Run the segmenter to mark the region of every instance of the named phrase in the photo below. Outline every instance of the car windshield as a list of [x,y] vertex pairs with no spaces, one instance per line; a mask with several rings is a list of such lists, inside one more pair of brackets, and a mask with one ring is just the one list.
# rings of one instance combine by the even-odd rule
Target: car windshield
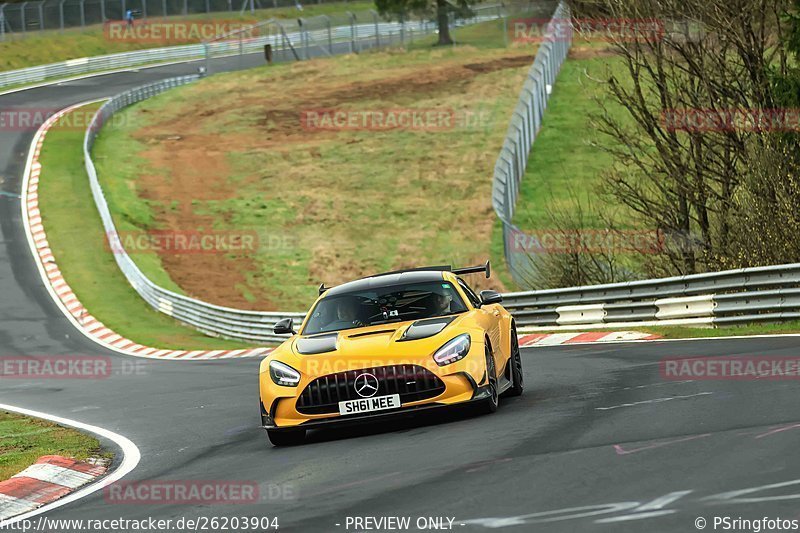
[[468,309],[452,284],[446,281],[431,282],[390,286],[328,296],[320,300],[313,310],[303,332],[304,336],[393,322],[417,320],[461,313]]

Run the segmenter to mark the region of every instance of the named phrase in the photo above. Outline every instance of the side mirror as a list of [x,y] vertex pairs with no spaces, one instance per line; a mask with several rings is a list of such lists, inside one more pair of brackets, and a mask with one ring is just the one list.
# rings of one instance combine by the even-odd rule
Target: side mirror
[[289,334],[295,334],[293,327],[293,318],[285,318],[276,323],[273,329],[274,334],[278,335]]
[[480,292],[481,305],[487,305],[501,303],[503,299],[502,295],[496,291],[490,290],[484,290]]

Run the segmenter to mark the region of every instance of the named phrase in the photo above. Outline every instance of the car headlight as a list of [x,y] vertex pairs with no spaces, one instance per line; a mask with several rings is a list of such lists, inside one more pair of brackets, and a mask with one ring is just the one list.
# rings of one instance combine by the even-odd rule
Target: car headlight
[[448,342],[435,352],[433,356],[434,361],[440,366],[444,366],[458,361],[462,359],[468,354],[471,345],[470,334],[462,334]]
[[283,386],[297,386],[301,378],[300,373],[288,365],[272,359],[269,364],[269,373],[274,383]]

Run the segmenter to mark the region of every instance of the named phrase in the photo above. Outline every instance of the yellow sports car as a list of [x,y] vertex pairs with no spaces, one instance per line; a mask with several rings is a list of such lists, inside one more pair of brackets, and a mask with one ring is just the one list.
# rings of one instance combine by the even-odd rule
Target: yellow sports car
[[515,396],[523,393],[523,377],[519,347],[513,318],[500,304],[502,297],[498,292],[486,290],[476,294],[460,276],[481,272],[490,277],[489,262],[482,266],[469,268],[431,267],[386,273],[350,282],[331,288],[320,287],[320,295],[296,333],[291,319],[282,320],[274,328],[276,334],[293,334],[260,364],[260,404],[262,423],[272,443],[278,446],[302,443],[308,429],[351,423],[367,423],[383,417],[417,413],[424,410],[474,402],[484,412],[491,413],[497,409],[499,395]]

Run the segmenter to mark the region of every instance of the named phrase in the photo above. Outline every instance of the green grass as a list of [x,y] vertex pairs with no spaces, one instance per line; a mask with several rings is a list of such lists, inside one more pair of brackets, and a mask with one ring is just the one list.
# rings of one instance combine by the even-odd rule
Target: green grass
[[110,454],[103,453],[98,440],[75,430],[59,426],[50,422],[22,416],[4,411],[0,411],[0,481],[8,479],[36,462],[39,457],[47,455],[58,455],[79,460],[83,460],[95,456],[110,458]]
[[[119,334],[143,345],[167,349],[235,349],[250,346],[239,342],[208,337],[152,309],[130,286],[120,270],[106,242],[102,223],[93,201],[83,163],[82,146],[84,132],[80,128],[55,126],[47,135],[40,159],[42,166],[39,188],[39,203],[48,240],[64,277],[79,299],[92,315]],[[66,124],[81,123],[67,116],[62,121]],[[169,277],[162,271],[161,282]],[[87,114],[86,109],[72,112]],[[96,104],[89,107],[92,111],[97,108]],[[151,263],[149,271],[155,271]],[[143,259],[136,256],[137,262]]]
[[[514,223],[525,229],[546,229],[552,226],[549,210],[557,212],[573,211],[576,200],[585,206],[590,205],[599,210],[613,210],[616,206],[602,206],[595,200],[601,180],[601,173],[613,167],[613,157],[602,149],[611,141],[592,127],[591,116],[600,112],[597,99],[603,99],[606,93],[606,86],[601,82],[610,70],[616,71],[623,80],[626,76],[621,60],[610,57],[594,57],[586,59],[568,59],[564,64],[556,82],[544,116],[543,125],[534,144],[523,180],[515,214]],[[587,219],[588,227],[606,227],[594,212]],[[609,104],[612,111],[620,120],[625,120],[624,111]]]
[[[230,298],[273,309],[304,309],[313,299],[318,283],[337,283],[384,270],[429,264],[471,264],[488,258],[495,217],[490,204],[492,169],[532,56],[532,50],[498,48],[500,41],[487,40],[479,45],[387,51],[275,66],[222,75],[167,93],[124,111],[120,120],[105,129],[95,151],[101,166],[114,161],[101,175],[116,213],[147,228],[157,212],[173,201],[190,206],[193,216],[212,220],[215,229],[257,230],[266,236],[286,237],[290,245],[260,248],[251,265],[241,268],[245,281],[230,289]],[[346,131],[309,133],[300,128],[299,111],[317,107],[352,109],[420,108],[450,109],[484,119],[478,126],[441,131]],[[148,193],[157,181],[175,188],[156,197]],[[504,57],[523,57],[519,64],[494,70]],[[186,194],[186,183],[197,184],[199,196]],[[220,188],[215,198],[207,198],[208,187]],[[181,140],[165,141],[176,134]]]
[[[32,32],[25,34],[6,34],[6,41],[0,43],[0,72],[73,59],[150,48],[168,46],[168,43],[136,43],[107,39],[102,24],[85,28],[68,29],[63,32],[56,31]],[[223,12],[182,16],[171,16],[166,20],[204,20],[211,19],[237,21],[263,20],[271,18],[294,19],[301,13],[292,7],[257,10],[255,13]],[[302,17],[342,14],[346,11],[356,11],[374,9],[374,3],[363,1],[306,5],[302,13]],[[161,21],[160,16],[154,18]]]

